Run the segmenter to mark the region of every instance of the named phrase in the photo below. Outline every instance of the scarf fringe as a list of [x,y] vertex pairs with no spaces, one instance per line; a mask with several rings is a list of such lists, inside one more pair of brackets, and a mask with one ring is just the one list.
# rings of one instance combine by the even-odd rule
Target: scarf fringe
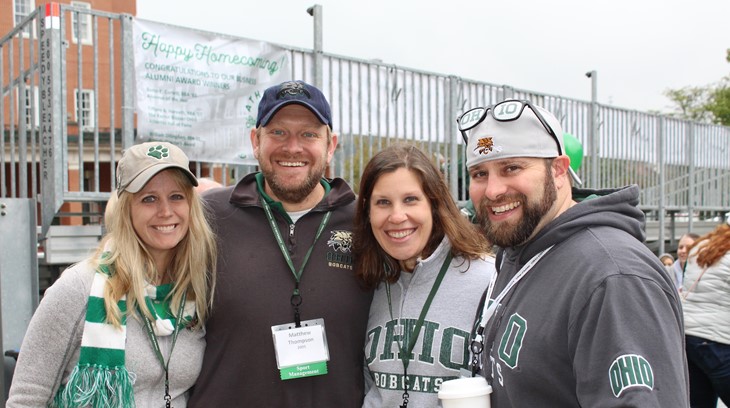
[[125,367],[110,368],[96,365],[77,366],[72,371],[68,382],[59,389],[51,405],[54,408],[76,407],[111,408],[126,408],[135,406],[133,389],[134,375],[128,372]]

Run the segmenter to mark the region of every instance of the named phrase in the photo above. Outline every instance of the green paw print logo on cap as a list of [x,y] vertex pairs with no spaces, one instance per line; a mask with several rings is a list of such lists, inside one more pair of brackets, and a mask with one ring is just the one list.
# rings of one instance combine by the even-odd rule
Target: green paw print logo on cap
[[148,156],[153,157],[157,159],[160,159],[165,158],[169,156],[168,152],[168,148],[165,147],[161,145],[156,145],[158,146],[150,147],[147,153]]

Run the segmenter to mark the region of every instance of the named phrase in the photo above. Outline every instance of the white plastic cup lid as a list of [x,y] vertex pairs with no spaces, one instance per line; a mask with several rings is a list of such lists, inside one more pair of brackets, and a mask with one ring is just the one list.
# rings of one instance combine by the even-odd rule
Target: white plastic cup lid
[[471,378],[460,378],[443,382],[440,388],[438,395],[438,399],[446,399],[465,398],[481,396],[490,394],[492,391],[492,387],[488,385],[485,378],[481,377],[473,377]]

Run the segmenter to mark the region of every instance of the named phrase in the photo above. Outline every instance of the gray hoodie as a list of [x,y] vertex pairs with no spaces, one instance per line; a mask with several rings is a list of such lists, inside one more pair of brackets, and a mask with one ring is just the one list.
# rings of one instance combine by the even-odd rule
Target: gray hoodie
[[656,257],[643,243],[644,214],[638,208],[638,186],[614,190],[573,190],[574,199],[590,198],[572,207],[551,222],[526,244],[502,251],[497,255],[498,277],[491,299],[496,297],[520,268],[536,254],[551,245],[555,245],[505,297],[486,330],[486,349],[482,356],[486,376],[493,380],[492,407],[688,407],[688,382],[686,361],[684,355],[682,314],[677,292],[671,279]]
[[[456,256],[452,261],[428,311],[413,350],[408,367],[410,406],[419,407],[431,407],[440,406],[437,395],[442,381],[457,378],[461,368],[468,368],[470,362],[469,349],[469,339],[473,321],[473,312],[494,271],[494,261],[493,257],[469,261]],[[400,358],[398,342],[404,343],[401,335],[404,325],[412,332],[444,261],[452,247],[446,237],[430,257],[419,259],[413,273],[402,272],[398,283],[390,285],[391,296],[390,307],[384,283],[376,290],[370,310],[365,350],[366,366],[366,395],[363,407],[395,407],[402,404],[404,366]],[[402,344],[405,353],[406,344]]]

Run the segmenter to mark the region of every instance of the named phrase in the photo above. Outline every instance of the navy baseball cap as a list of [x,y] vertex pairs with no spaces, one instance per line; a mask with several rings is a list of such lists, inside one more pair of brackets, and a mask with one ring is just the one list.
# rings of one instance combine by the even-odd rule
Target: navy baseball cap
[[256,127],[262,126],[266,126],[274,115],[283,107],[292,104],[298,104],[304,106],[314,113],[322,123],[327,125],[332,129],[331,111],[330,106],[325,97],[319,89],[302,81],[289,81],[267,88],[259,104],[257,118]]

